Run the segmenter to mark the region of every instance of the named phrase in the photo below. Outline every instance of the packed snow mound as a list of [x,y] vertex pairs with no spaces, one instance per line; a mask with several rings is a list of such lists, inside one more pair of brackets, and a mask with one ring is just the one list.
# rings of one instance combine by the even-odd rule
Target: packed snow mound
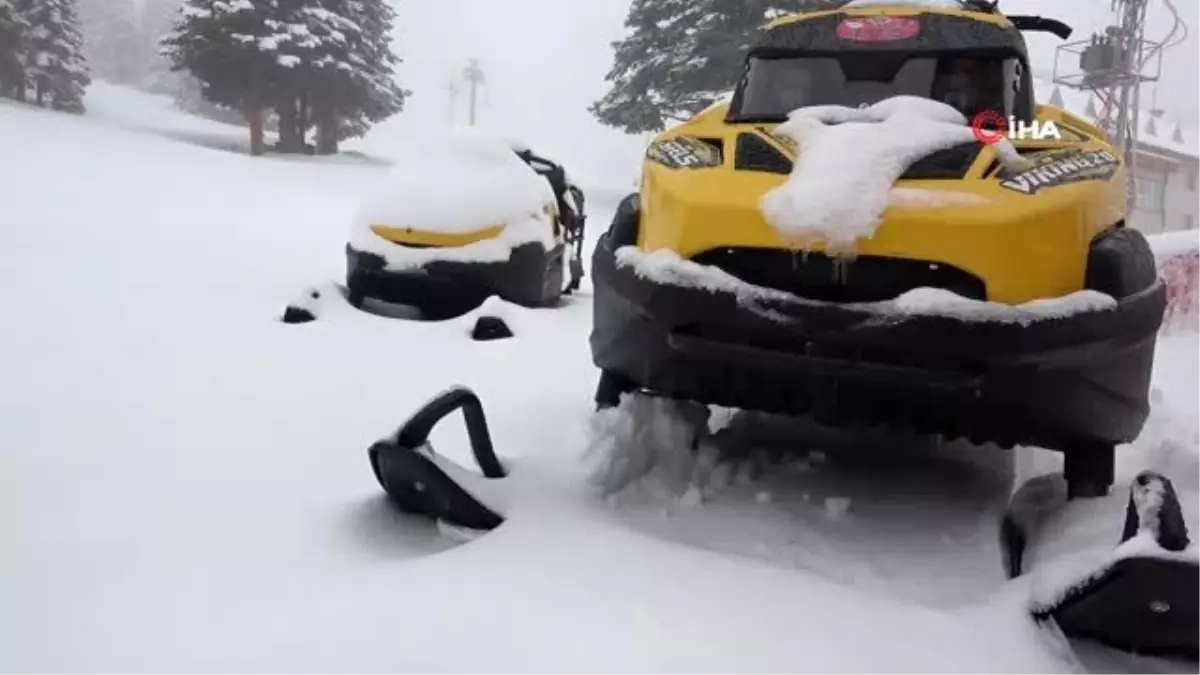
[[824,240],[832,251],[850,251],[858,238],[872,237],[887,207],[893,185],[912,164],[931,153],[976,140],[966,118],[951,106],[921,97],[898,96],[861,109],[838,106],[816,106],[795,110],[786,122],[777,127],[776,133],[791,139],[797,144],[797,159],[788,181],[765,195],[760,206],[766,218],[786,239],[799,241]]
[[[405,158],[398,162],[354,217],[350,243],[357,249],[383,256],[391,270],[415,267],[437,260],[468,262],[498,262],[507,260],[514,247],[536,242],[550,249],[554,244],[552,216],[547,209],[555,200],[551,185],[517,156],[512,142],[471,129],[454,128],[444,132],[411,137],[406,143]],[[458,248],[406,248],[385,240],[372,231],[372,226],[404,227],[427,232],[463,234],[502,226],[500,236]]]
[[616,504],[631,499],[647,499],[686,508],[698,507],[703,499],[728,486],[737,467],[721,463],[713,447],[706,445],[695,452],[680,452],[680,448],[694,447],[700,440],[707,425],[709,414],[704,406],[672,399],[625,396],[618,407],[598,411],[590,420],[584,460],[589,473],[588,481],[606,499]]

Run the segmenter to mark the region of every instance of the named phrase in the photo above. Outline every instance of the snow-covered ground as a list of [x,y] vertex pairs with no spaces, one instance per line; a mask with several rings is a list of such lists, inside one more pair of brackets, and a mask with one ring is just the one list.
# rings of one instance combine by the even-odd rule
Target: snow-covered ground
[[[913,442],[885,460],[818,438],[788,471],[730,484],[699,507],[652,495],[625,504],[608,504],[584,482],[583,454],[599,437],[590,411],[595,375],[587,342],[591,319],[588,286],[559,310],[513,310],[516,339],[481,344],[468,339],[468,319],[438,324],[387,320],[332,302],[317,322],[292,327],[276,320],[297,290],[342,276],[344,239],[362,197],[385,168],[369,162],[248,157],[223,149],[240,143],[241,130],[188,117],[118,88],[95,88],[89,117],[75,118],[0,102],[0,184],[5,187],[0,223],[0,419],[5,433],[0,458],[0,669],[18,671],[711,671],[1070,672],[1079,667],[1056,639],[1027,620],[1022,584],[1004,584],[988,531],[1012,468],[983,453],[934,452]],[[386,507],[366,461],[366,449],[428,398],[454,383],[473,387],[483,399],[498,450],[518,461],[513,480],[522,488],[504,528],[464,546]],[[1162,341],[1155,382],[1162,394],[1145,441],[1123,453],[1123,471],[1153,461],[1190,490],[1186,509],[1194,527],[1198,397],[1196,336],[1184,335]],[[725,432],[743,448],[779,440],[770,427],[732,421]],[[439,451],[466,460],[465,433],[450,425],[434,434]],[[588,205],[592,237],[608,223],[614,201],[596,198]]]

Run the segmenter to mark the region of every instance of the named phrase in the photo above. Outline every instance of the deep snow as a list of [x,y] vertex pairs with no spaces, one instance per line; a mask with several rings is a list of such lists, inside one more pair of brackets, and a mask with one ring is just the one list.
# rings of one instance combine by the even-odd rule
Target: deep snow
[[[341,277],[347,224],[381,167],[354,161],[246,157],[219,149],[241,132],[147,105],[144,97],[103,86],[88,117],[79,119],[0,102],[0,183],[7,188],[0,228],[0,416],[6,433],[0,468],[5,550],[0,562],[0,664],[3,670],[224,671],[778,671],[1063,672],[1076,668],[1057,642],[1024,618],[1022,585],[968,590],[957,563],[945,558],[918,578],[913,555],[891,559],[788,544],[787,537],[809,536],[819,543],[895,544],[913,523],[893,516],[885,538],[858,517],[875,506],[852,492],[871,478],[827,470],[811,495],[817,513],[843,516],[784,531],[771,519],[742,537],[747,511],[737,507],[648,531],[637,508],[613,508],[584,484],[581,457],[592,429],[588,286],[560,310],[509,309],[518,337],[495,343],[472,343],[464,320],[436,324],[387,320],[331,301],[315,323],[288,327],[276,319],[301,288]],[[482,397],[498,450],[519,460],[513,478],[522,489],[504,528],[465,546],[385,507],[365,459],[369,444],[392,431],[418,404],[454,383],[473,387]],[[1197,475],[1197,353],[1194,335],[1165,339],[1156,376],[1162,402],[1141,449],[1123,454],[1123,477],[1147,460],[1181,479]],[[967,522],[990,509],[995,490],[965,496],[952,486],[950,500],[906,505],[913,513],[966,503],[964,517],[946,516],[952,545],[979,534]],[[438,451],[466,460],[465,433],[449,426],[434,433]],[[795,493],[750,484],[752,507],[766,512]],[[934,462],[924,465],[990,487],[995,473]],[[604,227],[614,203],[589,201],[591,237]],[[973,548],[948,546],[974,565],[987,557]],[[933,535],[915,528],[914,555]],[[806,555],[802,566],[772,552]],[[932,592],[947,574],[948,596]],[[1185,510],[1196,514],[1194,483]]]

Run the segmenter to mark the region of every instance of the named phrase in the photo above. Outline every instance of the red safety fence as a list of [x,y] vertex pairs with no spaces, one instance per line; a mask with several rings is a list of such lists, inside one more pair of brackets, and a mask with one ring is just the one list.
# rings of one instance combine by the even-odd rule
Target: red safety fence
[[1151,235],[1147,237],[1154,252],[1160,276],[1166,281],[1168,288],[1168,305],[1162,330],[1173,332],[1200,332],[1200,289],[1197,284],[1200,273],[1200,231],[1191,230]]

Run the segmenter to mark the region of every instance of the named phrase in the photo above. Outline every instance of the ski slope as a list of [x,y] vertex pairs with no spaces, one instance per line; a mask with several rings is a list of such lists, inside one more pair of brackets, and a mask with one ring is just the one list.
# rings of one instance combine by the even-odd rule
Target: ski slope
[[[0,669],[16,671],[567,671],[1074,672],[1081,667],[1056,638],[1027,621],[1022,584],[1003,585],[984,527],[1015,467],[982,457],[932,456],[916,443],[899,448],[899,457],[868,459],[823,438],[804,447],[808,487],[775,487],[779,474],[732,484],[700,508],[651,494],[627,504],[608,504],[584,483],[584,452],[599,438],[592,420],[589,287],[555,311],[507,308],[518,337],[488,344],[469,340],[470,317],[439,324],[387,320],[332,302],[316,323],[290,327],[276,320],[299,288],[340,278],[350,218],[386,168],[361,158],[250,158],[237,153],[242,130],[181,115],[153,98],[100,84],[91,91],[89,115],[79,119],[0,101],[0,185],[6,186],[0,229],[0,412],[5,441],[1,452]],[[484,402],[497,449],[518,462],[521,494],[504,528],[464,546],[386,507],[366,461],[366,449],[428,398],[454,383],[472,387]],[[1144,442],[1122,454],[1123,469],[1150,463],[1182,481],[1197,475],[1197,338],[1188,333],[1163,340],[1155,381],[1162,395]],[[440,452],[466,460],[465,434],[450,426],[434,434]],[[766,446],[792,436],[736,437],[757,427],[732,420],[726,431],[741,448]],[[882,491],[862,461],[917,481]],[[593,239],[615,206],[611,199],[591,199],[588,210]],[[1083,667],[1102,670],[1122,661],[1100,650]],[[868,553],[872,542],[901,550],[886,560]],[[1194,481],[1184,497],[1189,519],[1197,513]],[[1170,664],[1140,661],[1117,668],[1170,669]]]

